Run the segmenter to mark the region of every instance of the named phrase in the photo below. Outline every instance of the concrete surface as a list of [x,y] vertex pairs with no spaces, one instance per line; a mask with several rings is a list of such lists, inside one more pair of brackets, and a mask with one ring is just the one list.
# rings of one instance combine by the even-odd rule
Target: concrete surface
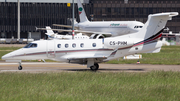
[[[91,71],[90,69],[86,67],[86,65],[73,64],[65,63],[51,63],[33,62],[22,62],[22,66],[23,68],[22,70],[18,70],[19,63],[9,63],[1,62],[0,65],[0,73],[5,72],[26,72],[31,73],[48,72],[67,72],[84,71]],[[98,71],[96,72],[147,72],[155,70],[172,71],[179,71],[180,73],[180,65],[157,65],[139,64],[99,64],[100,67]]]

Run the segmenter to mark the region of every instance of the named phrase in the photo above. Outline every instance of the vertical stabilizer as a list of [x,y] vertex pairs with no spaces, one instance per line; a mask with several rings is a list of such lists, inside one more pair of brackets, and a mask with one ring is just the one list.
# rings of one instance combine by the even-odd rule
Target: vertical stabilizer
[[48,33],[44,33],[49,36],[53,36],[55,33],[53,31],[50,26],[46,26],[47,32]]
[[148,16],[148,20],[147,21],[141,30],[135,34],[134,34],[135,36],[134,37],[145,39],[151,38],[153,37],[157,37],[163,30],[168,20],[171,20],[173,16],[177,16],[178,14],[178,12],[166,12],[168,13],[163,13],[153,14]]
[[81,0],[77,0],[78,5],[78,9],[80,21],[81,22],[90,21],[88,20],[83,7],[80,1]]

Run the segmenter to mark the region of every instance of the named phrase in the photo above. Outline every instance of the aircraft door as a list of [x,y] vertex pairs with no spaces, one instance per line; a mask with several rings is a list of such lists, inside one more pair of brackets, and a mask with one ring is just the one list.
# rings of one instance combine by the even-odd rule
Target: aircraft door
[[53,40],[49,41],[47,41],[47,50],[46,48],[47,53],[47,57],[50,58],[54,58],[56,56],[55,52],[56,54],[55,47],[55,41]]

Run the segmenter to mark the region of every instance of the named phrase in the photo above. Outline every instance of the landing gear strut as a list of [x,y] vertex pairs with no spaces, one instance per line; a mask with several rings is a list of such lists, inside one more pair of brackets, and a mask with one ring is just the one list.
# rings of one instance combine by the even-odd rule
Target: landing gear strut
[[22,70],[21,62],[19,62],[18,70]]
[[95,71],[99,69],[99,67],[98,63],[95,63],[94,65],[90,67],[92,71]]

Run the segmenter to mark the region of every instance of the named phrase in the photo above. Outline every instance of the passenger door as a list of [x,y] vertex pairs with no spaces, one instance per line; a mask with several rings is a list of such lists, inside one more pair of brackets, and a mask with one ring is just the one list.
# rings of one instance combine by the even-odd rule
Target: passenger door
[[56,56],[55,45],[55,41],[53,40],[48,40],[47,43],[47,50],[46,48],[47,52],[47,57],[50,58],[54,58]]

